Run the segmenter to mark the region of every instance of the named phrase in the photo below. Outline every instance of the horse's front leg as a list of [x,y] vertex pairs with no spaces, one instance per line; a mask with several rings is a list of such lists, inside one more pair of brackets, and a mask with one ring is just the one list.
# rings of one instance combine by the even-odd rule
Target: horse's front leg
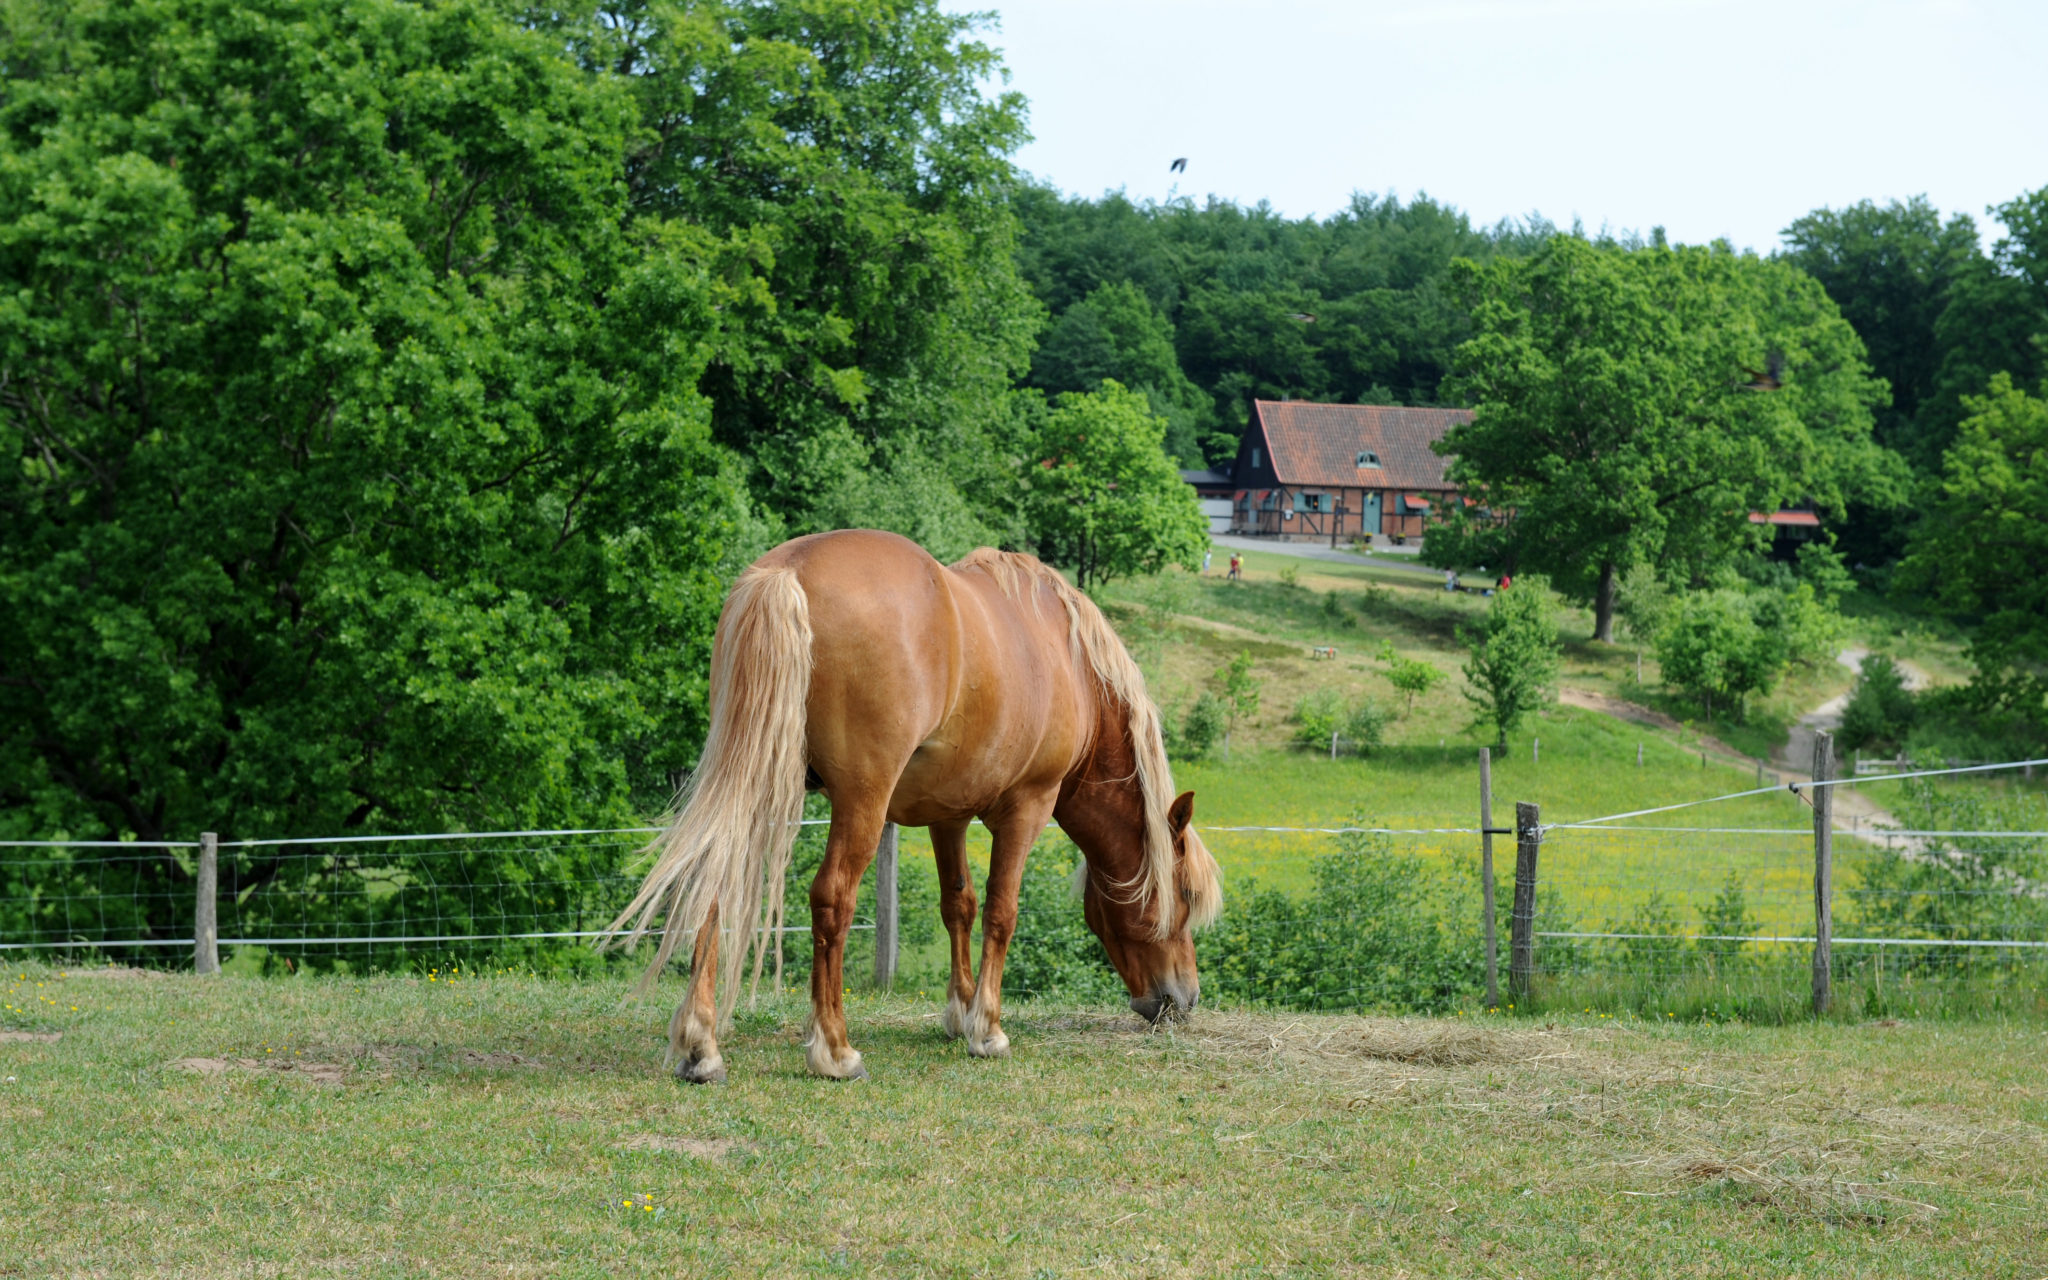
[[963,822],[932,825],[930,831],[939,885],[940,910],[950,941],[950,972],[946,1001],[941,1017],[941,1027],[948,1036],[965,1035],[968,1008],[975,994],[971,950],[976,898],[967,857],[966,841],[967,823]]
[[715,1035],[717,1018],[716,993],[719,944],[718,937],[719,906],[714,899],[694,940],[690,984],[685,998],[674,1013],[669,1028],[671,1054],[677,1078],[693,1083],[722,1083],[726,1076]]
[[853,922],[860,880],[873,856],[885,822],[885,801],[842,800],[836,795],[824,859],[810,891],[814,953],[812,972],[812,1013],[806,1060],[813,1073],[832,1079],[861,1079],[867,1075],[859,1053],[850,1046],[843,1007],[844,957],[847,934]]
[[1002,978],[1008,946],[1015,932],[1022,874],[1030,849],[1050,817],[1057,793],[1010,803],[1001,814],[985,816],[993,836],[990,869],[985,888],[981,966],[964,1027],[969,1054],[979,1057],[1006,1056],[1010,1041],[1000,1026]]

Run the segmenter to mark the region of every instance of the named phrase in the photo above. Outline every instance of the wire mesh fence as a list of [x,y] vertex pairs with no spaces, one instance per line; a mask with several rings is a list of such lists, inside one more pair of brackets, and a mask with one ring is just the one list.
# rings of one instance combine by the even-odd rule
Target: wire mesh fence
[[[1805,989],[1816,939],[1815,836],[1811,827],[1679,825],[1715,813],[1704,803],[1536,828],[1527,982],[1507,982],[1517,839],[1504,827],[1494,837],[1498,908],[1490,921],[1481,908],[1480,828],[1359,821],[1325,828],[1246,823],[1203,828],[1212,849],[1291,869],[1287,880],[1236,886],[1226,916],[1200,944],[1205,993],[1305,1009],[1449,1009],[1484,991],[1490,928],[1509,999],[1574,999],[1587,991],[1686,991],[1703,1001],[1767,993],[1787,1001]],[[605,963],[589,945],[633,895],[653,828],[227,842],[219,845],[218,934],[221,947],[310,968],[399,969],[449,957],[583,969]],[[1942,776],[1897,781],[1889,803],[1911,822],[1883,830],[1855,818],[1836,825],[1830,917],[1834,972],[1871,993],[1929,980],[2048,986],[2048,830],[2028,797],[2006,801]],[[0,949],[159,966],[191,963],[199,843],[0,845]],[[1116,993],[1120,985],[1084,921],[1071,881],[1080,853],[1055,833],[1029,861],[1005,984],[1014,994]],[[928,949],[941,967],[935,877],[906,859],[898,910],[905,946]],[[799,837],[789,882],[789,932],[808,932],[807,881],[823,852],[823,822],[813,817]],[[810,948],[783,941],[793,981],[807,973]],[[872,964],[872,934],[847,954],[849,974]],[[873,929],[873,884],[863,885],[856,928]]]

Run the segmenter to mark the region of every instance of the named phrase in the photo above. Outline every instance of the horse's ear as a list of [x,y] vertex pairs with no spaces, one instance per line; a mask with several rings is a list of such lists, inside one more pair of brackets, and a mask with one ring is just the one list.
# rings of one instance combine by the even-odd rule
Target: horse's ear
[[1167,815],[1171,834],[1176,838],[1187,828],[1192,819],[1194,804],[1194,792],[1188,791],[1178,796],[1171,805]]

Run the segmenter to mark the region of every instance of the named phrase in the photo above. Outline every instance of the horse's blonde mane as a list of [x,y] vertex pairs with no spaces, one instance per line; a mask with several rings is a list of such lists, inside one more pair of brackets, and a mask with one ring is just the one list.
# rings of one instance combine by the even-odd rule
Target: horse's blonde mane
[[[1054,593],[1066,610],[1070,646],[1077,660],[1084,660],[1104,692],[1123,708],[1133,752],[1144,820],[1144,859],[1139,873],[1120,889],[1132,893],[1139,906],[1157,902],[1155,930],[1162,941],[1172,932],[1175,861],[1167,814],[1175,794],[1158,711],[1148,692],[1142,672],[1095,603],[1034,556],[980,547],[951,566],[954,571],[981,570],[1009,597],[1036,610],[1039,587]],[[1213,919],[1221,904],[1220,881],[1211,858],[1190,858],[1188,887],[1192,923],[1199,926]]]

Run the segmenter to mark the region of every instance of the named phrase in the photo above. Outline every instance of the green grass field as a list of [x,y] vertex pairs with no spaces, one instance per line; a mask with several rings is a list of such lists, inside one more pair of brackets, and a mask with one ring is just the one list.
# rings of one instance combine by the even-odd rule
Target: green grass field
[[355,980],[73,976],[15,968],[7,1000],[37,1011],[0,1025],[0,1276],[415,1276],[830,1275],[955,1276],[2039,1276],[2048,1266],[2041,1187],[2048,1184],[2048,1090],[2039,1071],[2040,1031],[1996,1022],[1754,1027],[1579,1016],[1391,1021],[1207,1011],[1177,1032],[1146,1034],[1117,1010],[1022,1004],[1010,1010],[1011,1059],[979,1063],[938,1033],[932,1003],[855,995],[849,1016],[874,1078],[842,1086],[803,1075],[794,1003],[745,1014],[726,1046],[732,1083],[702,1090],[672,1083],[659,1066],[666,1001],[627,1003],[624,984],[442,974]]

